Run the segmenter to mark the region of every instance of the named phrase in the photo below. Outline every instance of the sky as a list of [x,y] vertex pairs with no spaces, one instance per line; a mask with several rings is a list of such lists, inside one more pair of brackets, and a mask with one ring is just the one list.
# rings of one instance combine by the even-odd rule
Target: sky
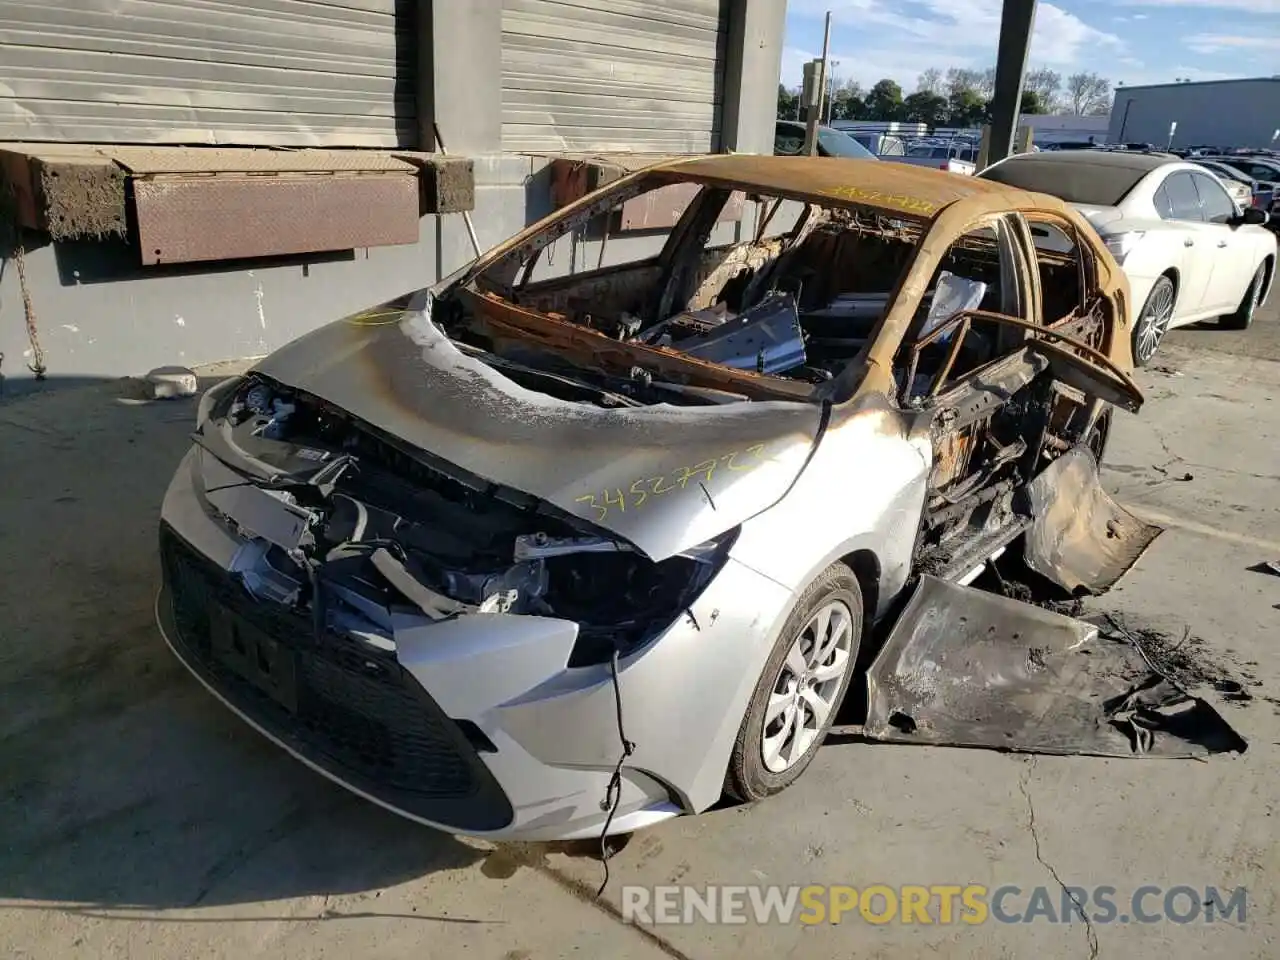
[[[1039,0],[1028,68],[1049,67],[1065,75],[1083,70],[1097,72],[1114,83],[1135,84],[1171,82],[1179,78],[1203,80],[1280,75],[1280,0]],[[919,73],[930,67],[987,67],[995,64],[1002,0],[788,0],[781,82],[790,87],[800,84],[803,62],[821,56],[825,11],[833,12],[831,55],[837,80],[852,78],[868,87],[886,76],[899,82],[908,94],[916,88]]]

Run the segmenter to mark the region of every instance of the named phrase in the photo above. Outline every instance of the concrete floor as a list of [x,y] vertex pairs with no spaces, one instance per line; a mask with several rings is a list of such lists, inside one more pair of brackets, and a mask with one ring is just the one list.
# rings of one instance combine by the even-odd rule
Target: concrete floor
[[[613,881],[603,903],[591,903],[601,866],[589,859],[537,849],[517,850],[522,867],[514,870],[481,845],[421,829],[349,796],[265,743],[214,702],[173,662],[153,629],[155,517],[162,492],[191,427],[192,402],[131,404],[121,384],[103,384],[0,404],[0,704],[0,954],[16,957],[280,957],[469,956],[507,960],[563,956],[646,957],[1124,957],[1128,960],[1276,956],[1276,883],[1280,852],[1273,817],[1280,781],[1271,749],[1280,739],[1280,716],[1265,696],[1280,695],[1280,670],[1270,646],[1280,620],[1280,579],[1246,569],[1280,554],[1280,429],[1273,415],[1280,392],[1280,310],[1273,304],[1249,332],[1176,331],[1143,381],[1150,400],[1140,417],[1118,416],[1107,474],[1109,488],[1170,528],[1102,606],[1180,634],[1185,626],[1206,639],[1209,653],[1258,678],[1254,702],[1223,710],[1252,746],[1245,755],[1200,762],[1016,757],[986,752],[841,743],[827,745],[802,781],[774,801],[667,824],[638,837],[611,862]],[[621,884],[672,884],[981,884],[1115,886],[1120,900],[1142,884],[1249,887],[1247,920],[1211,924],[874,926],[854,917],[834,926],[626,926],[616,918]]]

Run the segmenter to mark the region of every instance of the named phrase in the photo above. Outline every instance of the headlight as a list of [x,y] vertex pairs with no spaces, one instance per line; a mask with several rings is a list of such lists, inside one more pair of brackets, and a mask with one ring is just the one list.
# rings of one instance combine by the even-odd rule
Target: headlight
[[608,662],[616,649],[621,657],[635,652],[662,632],[693,603],[727,561],[730,549],[738,534],[738,527],[705,543],[657,563],[635,552],[570,554],[546,559],[549,582],[545,599],[556,617],[578,621],[579,635],[567,666],[579,667]]
[[211,417],[218,408],[220,403],[243,381],[243,377],[235,376],[215,384],[202,395],[197,406],[196,429],[200,430]]
[[1145,231],[1130,231],[1123,233],[1112,235],[1104,238],[1105,245],[1119,263],[1123,263],[1126,258],[1136,247],[1138,243],[1145,236]]

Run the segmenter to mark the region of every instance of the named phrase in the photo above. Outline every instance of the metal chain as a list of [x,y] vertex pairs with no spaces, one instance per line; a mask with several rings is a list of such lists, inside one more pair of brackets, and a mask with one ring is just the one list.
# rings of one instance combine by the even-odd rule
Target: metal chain
[[32,352],[32,361],[27,365],[34,375],[36,380],[44,380],[48,371],[44,361],[44,353],[40,343],[35,310],[26,280],[25,267],[25,249],[20,239],[15,245],[12,258],[17,270],[20,289],[23,303],[27,332]]

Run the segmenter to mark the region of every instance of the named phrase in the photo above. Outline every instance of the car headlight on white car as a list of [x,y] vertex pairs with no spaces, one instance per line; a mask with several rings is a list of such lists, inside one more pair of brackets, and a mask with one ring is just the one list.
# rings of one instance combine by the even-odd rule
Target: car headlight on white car
[[1128,231],[1122,233],[1111,235],[1104,238],[1105,245],[1112,254],[1118,263],[1122,264],[1128,255],[1133,251],[1144,236],[1146,231]]

